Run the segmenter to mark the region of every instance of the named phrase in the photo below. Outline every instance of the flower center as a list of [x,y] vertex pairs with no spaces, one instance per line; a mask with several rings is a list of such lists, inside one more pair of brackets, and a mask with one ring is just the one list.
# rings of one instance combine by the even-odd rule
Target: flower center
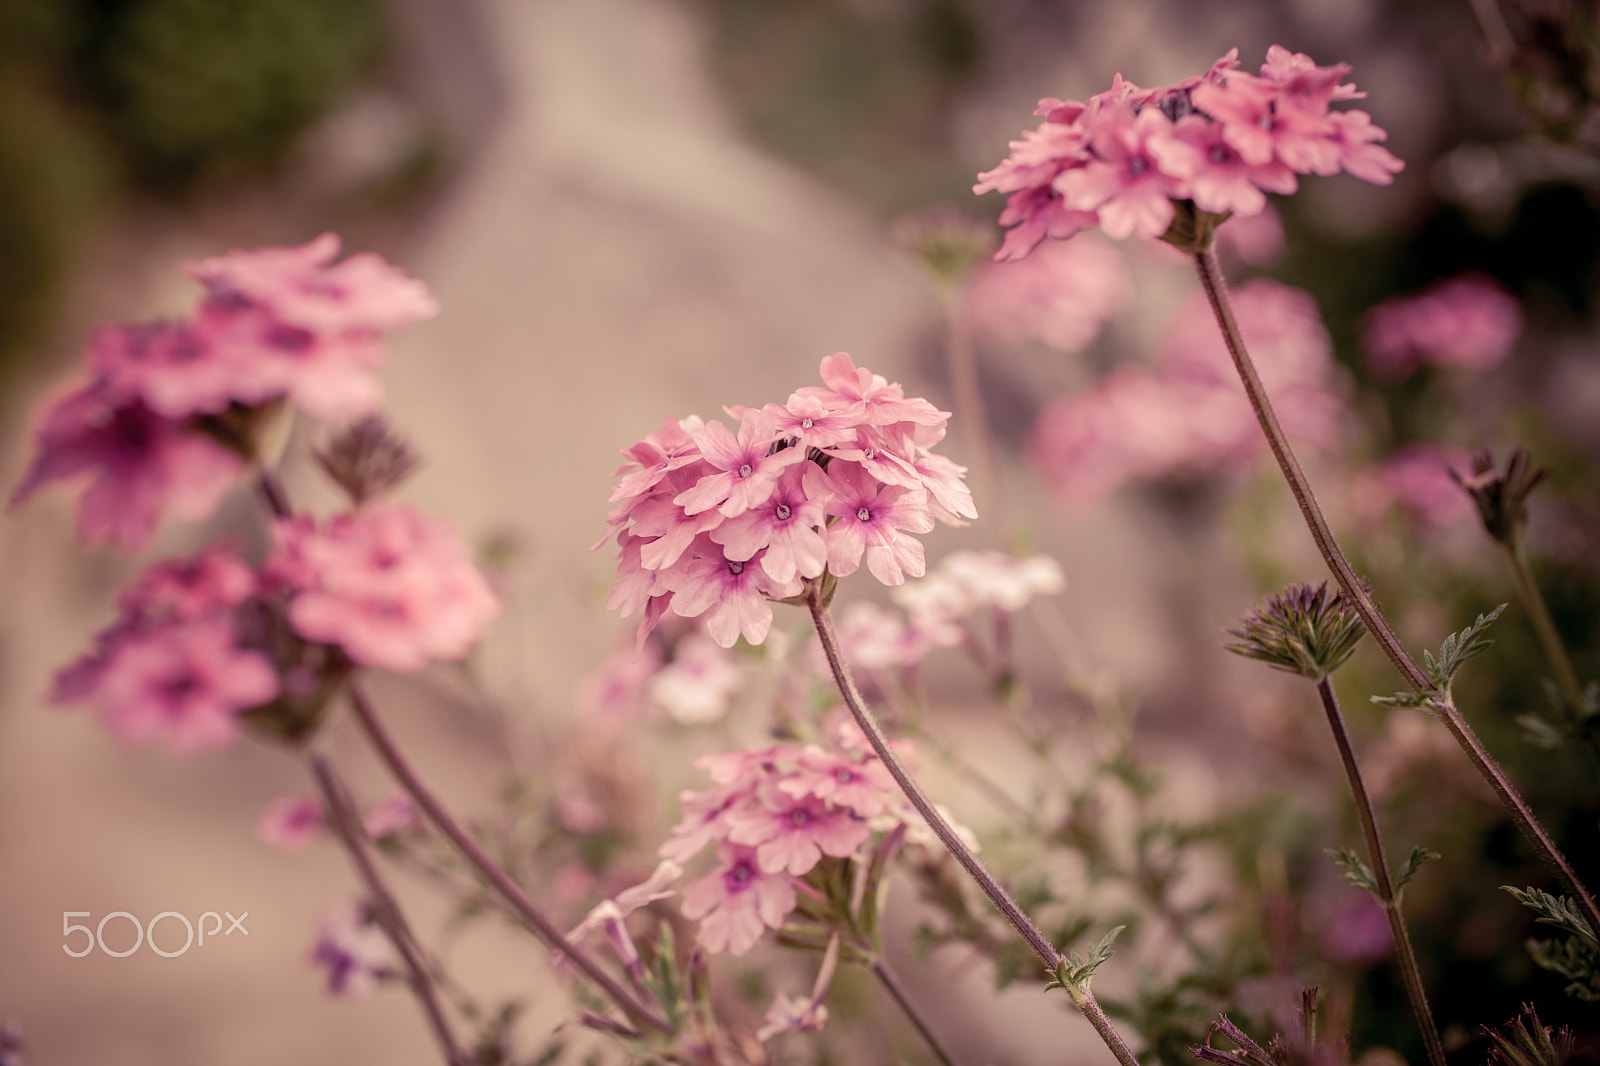
[[1149,169],[1149,163],[1144,157],[1135,157],[1130,159],[1127,166],[1127,170],[1130,176],[1135,177],[1143,176]]
[[1231,158],[1231,154],[1225,146],[1219,144],[1211,147],[1208,154],[1209,158],[1212,163],[1220,164],[1229,162]]
[[833,772],[833,776],[836,781],[842,784],[848,784],[855,780],[855,773],[848,768],[840,767]]
[[792,512],[790,506],[784,503],[779,503],[775,510],[776,518],[781,521],[787,521],[791,516]]
[[737,890],[746,884],[754,874],[748,862],[742,861],[732,867],[725,875],[725,882],[730,889]]
[[316,338],[309,330],[285,324],[276,324],[269,331],[266,338],[267,343],[278,350],[294,354],[304,353],[312,347]]
[[806,429],[814,428],[814,420],[808,417],[802,420],[801,428]]
[[871,512],[867,507],[863,506],[858,509],[856,516],[860,522],[867,522],[871,520]]
[[811,816],[809,812],[803,809],[792,810],[789,816],[789,820],[793,826],[803,826],[808,824],[811,820]]
[[747,478],[752,475],[753,470],[752,465],[748,463],[744,463],[739,469],[739,474],[741,478]]
[[745,566],[744,561],[731,561],[727,563],[730,574],[737,575],[741,574]]

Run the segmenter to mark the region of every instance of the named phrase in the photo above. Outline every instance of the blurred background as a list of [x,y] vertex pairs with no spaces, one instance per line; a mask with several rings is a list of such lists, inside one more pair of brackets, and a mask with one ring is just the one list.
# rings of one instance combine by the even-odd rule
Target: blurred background
[[[1432,514],[1371,471],[1409,444],[1529,449],[1553,474],[1534,502],[1529,552],[1583,678],[1600,671],[1596,535],[1600,400],[1595,321],[1600,225],[1592,13],[1578,4],[1452,0],[1123,0],[257,0],[0,0],[0,475],[14,485],[28,462],[32,409],[69,379],[92,324],[181,313],[198,295],[178,264],[233,248],[298,243],[330,229],[405,266],[441,298],[442,316],[396,338],[387,381],[390,418],[426,458],[407,495],[489,548],[507,610],[467,681],[449,669],[379,689],[416,759],[458,809],[488,819],[500,780],[537,772],[581,719],[577,693],[628,627],[602,610],[613,559],[585,551],[601,533],[617,451],[672,416],[782,400],[836,350],[951,409],[945,318],[935,283],[895,234],[898,219],[946,205],[988,226],[1002,203],[970,193],[1047,96],[1086,98],[1119,72],[1145,86],[1197,75],[1232,46],[1253,71],[1271,43],[1345,63],[1405,168],[1392,187],[1313,177],[1277,206],[1282,232],[1230,262],[1234,282],[1265,276],[1310,292],[1326,324],[1346,428],[1312,466],[1335,521],[1414,648],[1512,597],[1509,575],[1462,498]],[[317,913],[354,889],[342,856],[327,847],[287,857],[255,839],[261,808],[307,783],[295,759],[259,741],[195,759],[118,748],[85,714],[45,706],[50,674],[84,648],[138,561],[74,546],[71,493],[55,491],[0,524],[0,1017],[19,1021],[34,1062],[434,1062],[421,1018],[398,990],[351,1002],[329,999],[305,959]],[[1320,849],[1357,843],[1309,692],[1220,652],[1223,631],[1265,592],[1324,573],[1272,470],[1247,459],[1156,472],[1090,500],[1064,493],[1033,428],[1049,404],[1149,355],[1196,284],[1179,257],[1152,241],[1105,250],[1123,289],[1082,336],[976,334],[980,376],[1018,542],[1058,558],[1068,578],[1058,609],[1089,661],[1138,707],[1137,741],[1173,784],[1173,809],[1211,813],[1245,797],[1283,814],[1250,830],[1274,848],[1229,852],[1238,893],[1287,892],[1306,908],[1295,950],[1353,1005],[1354,1045],[1421,1057],[1391,971],[1317,941],[1346,897]],[[1521,949],[1532,920],[1495,886],[1547,881],[1435,723],[1378,715],[1365,696],[1397,687],[1371,647],[1340,680],[1361,744],[1389,762],[1395,852],[1423,842],[1446,857],[1407,897],[1440,1022],[1463,1061],[1483,1061],[1476,1024],[1506,1020],[1531,995],[1548,1022],[1578,1010]],[[1544,709],[1537,644],[1514,605],[1469,697],[1468,714],[1593,881],[1600,874],[1594,741],[1531,745],[1515,718]],[[1395,382],[1364,357],[1359,326],[1369,308],[1470,269],[1517,298],[1524,324],[1506,360],[1475,372],[1424,369]],[[1098,1061],[1085,1026],[1029,989],[992,994],[992,975],[951,948],[915,975],[973,1062]],[[248,930],[177,958],[63,955],[61,913],[249,911]],[[452,964],[494,996],[528,993],[527,1044],[538,1046],[569,1006],[529,942],[480,927],[453,948]],[[675,735],[665,755],[608,751],[612,771],[661,801],[656,833],[705,738]],[[946,728],[1009,773],[977,680],[949,670]],[[168,523],[150,559],[236,532],[263,543],[243,492],[202,530]],[[1042,704],[1068,723],[1080,709],[1040,642],[1023,644]],[[928,557],[999,542],[982,523],[927,536]],[[357,736],[332,740],[373,800],[386,788]],[[413,884],[419,926],[440,926],[449,907]],[[298,499],[329,507],[306,468],[289,468]],[[955,799],[958,816],[979,826],[993,813]],[[958,424],[944,450],[975,461]],[[1131,973],[1107,986],[1133,1002]]]

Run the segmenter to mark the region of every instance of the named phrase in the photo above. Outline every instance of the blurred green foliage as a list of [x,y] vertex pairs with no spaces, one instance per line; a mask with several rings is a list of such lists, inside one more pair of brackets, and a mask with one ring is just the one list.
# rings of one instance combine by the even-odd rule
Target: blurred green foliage
[[0,0],[0,375],[36,339],[76,248],[115,204],[130,191],[182,197],[221,180],[249,177],[280,162],[299,133],[370,75],[382,54],[382,11],[374,0]]

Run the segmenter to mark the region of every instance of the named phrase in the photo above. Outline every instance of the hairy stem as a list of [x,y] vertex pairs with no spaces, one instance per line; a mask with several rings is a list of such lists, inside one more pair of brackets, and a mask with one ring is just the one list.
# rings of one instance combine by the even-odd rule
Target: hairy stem
[[1582,714],[1583,696],[1578,678],[1540,590],[1533,578],[1520,538],[1513,538],[1512,544],[1502,544],[1517,591],[1544,652],[1573,713]]
[[1316,682],[1316,688],[1341,757],[1367,845],[1368,855],[1378,889],[1378,895],[1388,918],[1403,979],[1415,1018],[1423,1037],[1431,1066],[1445,1066],[1445,1055],[1427,999],[1414,951],[1391,878],[1387,859],[1374,812],[1360,772],[1344,721],[1329,679],[1325,676]]
[[367,890],[375,916],[402,959],[409,977],[409,985],[422,1007],[449,1066],[469,1066],[470,1060],[458,1045],[440,1004],[434,983],[421,951],[397,903],[368,854],[364,829],[330,763],[321,755],[311,754],[310,764],[332,827],[352,859]]
[[[807,585],[806,600],[828,663],[843,700],[874,750],[906,796],[937,837],[1031,949],[1050,974],[1056,972],[1063,961],[1062,956],[953,829],[889,745],[886,735],[860,694],[842,654],[830,615],[822,603],[816,582]],[[1137,1059],[1109,1023],[1087,987],[1070,989],[1073,1000],[1123,1066],[1137,1066]]]
[[954,1066],[954,1060],[937,1039],[907,997],[904,989],[880,957],[871,964],[871,970],[880,983],[896,1001],[904,1014],[922,1037],[937,1059],[945,1066]]
[[664,1033],[672,1033],[671,1026],[595,962],[589,954],[565,936],[500,865],[485,852],[480,844],[460,825],[418,777],[388,733],[363,690],[352,680],[349,689],[350,701],[359,720],[387,767],[433,824],[480,873],[531,931],[552,950],[560,953],[596,985],[636,1024]]
[[1380,647],[1409,685],[1418,693],[1432,693],[1429,705],[1437,713],[1510,812],[1517,825],[1569,885],[1591,922],[1600,927],[1600,909],[1578,878],[1574,869],[1538,820],[1533,811],[1470,728],[1448,692],[1437,692],[1425,671],[1409,653],[1359,581],[1339,547],[1279,423],[1246,347],[1229,303],[1225,283],[1214,252],[1208,247],[1192,252],[1197,272],[1249,401],[1315,543],[1339,585]]

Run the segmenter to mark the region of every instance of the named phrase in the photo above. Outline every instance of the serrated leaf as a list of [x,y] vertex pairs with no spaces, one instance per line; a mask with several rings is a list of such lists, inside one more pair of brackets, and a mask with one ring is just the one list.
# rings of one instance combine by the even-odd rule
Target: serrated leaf
[[1046,987],[1046,991],[1059,987],[1071,992],[1085,989],[1096,970],[1113,955],[1112,946],[1117,938],[1125,929],[1127,925],[1118,925],[1110,930],[1095,947],[1081,958],[1075,951],[1058,965],[1054,978]]
[[1375,704],[1401,708],[1418,708],[1424,706],[1430,698],[1428,694],[1413,692],[1399,692],[1391,696],[1371,696],[1369,701]]
[[1571,735],[1568,730],[1535,713],[1529,712],[1514,717],[1514,721],[1523,731],[1523,739],[1534,746],[1548,750],[1556,750],[1565,744]]
[[1506,891],[1522,904],[1535,912],[1538,922],[1554,926],[1579,937],[1593,947],[1600,948],[1595,932],[1573,901],[1566,897],[1557,897],[1533,887],[1521,890],[1514,887],[1502,885],[1502,890]]
[[1325,853],[1343,869],[1346,877],[1352,884],[1376,895],[1379,891],[1375,877],[1370,867],[1349,849],[1325,849]]
[[1404,888],[1414,877],[1425,862],[1439,860],[1442,856],[1436,852],[1419,846],[1414,848],[1405,862],[1394,876],[1393,881],[1394,891],[1397,897]]
[[1543,941],[1530,938],[1525,945],[1533,961],[1542,968],[1567,978],[1570,982],[1565,989],[1566,994],[1585,1002],[1600,1002],[1600,951],[1575,936],[1561,941]]
[[1494,642],[1480,635],[1501,615],[1508,605],[1502,604],[1486,614],[1479,614],[1472,625],[1447,638],[1442,645],[1438,665],[1439,676],[1435,681],[1442,686],[1448,686],[1465,663],[1489,648]]

